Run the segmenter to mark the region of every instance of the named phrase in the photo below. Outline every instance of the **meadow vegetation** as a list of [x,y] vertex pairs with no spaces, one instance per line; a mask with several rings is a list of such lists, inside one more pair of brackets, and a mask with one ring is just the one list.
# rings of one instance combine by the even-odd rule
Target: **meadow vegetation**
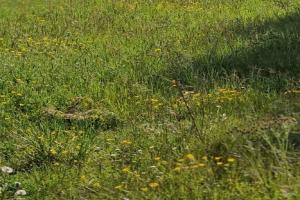
[[13,0],[0,0],[0,199],[186,199],[300,199],[300,0],[87,0]]

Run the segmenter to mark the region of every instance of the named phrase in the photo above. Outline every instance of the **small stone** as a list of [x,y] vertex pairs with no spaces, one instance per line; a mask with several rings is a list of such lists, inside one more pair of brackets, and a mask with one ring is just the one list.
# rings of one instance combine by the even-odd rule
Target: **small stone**
[[15,196],[23,196],[27,195],[27,192],[24,190],[18,190],[15,192]]
[[10,174],[13,173],[14,170],[10,167],[6,166],[2,166],[4,167],[1,167],[1,171],[6,174]]

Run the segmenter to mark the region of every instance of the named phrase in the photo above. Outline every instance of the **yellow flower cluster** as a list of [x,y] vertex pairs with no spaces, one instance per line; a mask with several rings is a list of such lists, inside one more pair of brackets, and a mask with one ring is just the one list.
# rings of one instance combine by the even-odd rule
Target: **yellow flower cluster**
[[[186,154],[183,159],[178,159],[173,170],[178,173],[184,171],[184,170],[197,169],[202,168],[208,166],[208,163],[207,163],[209,160],[207,156],[203,156],[200,160],[197,160],[195,156],[193,154],[189,153],[190,154]],[[236,163],[236,159],[232,157],[229,157],[225,159],[223,157],[219,156],[214,156],[211,161],[218,166],[222,166],[227,167],[234,163],[235,161]]]
[[0,43],[0,53],[2,53],[6,55],[13,55],[16,57],[20,57],[27,54],[28,52],[38,54],[45,53],[52,58],[55,54],[57,50],[78,50],[86,47],[85,43],[76,42],[69,40],[58,38],[50,38],[46,36],[45,36],[41,38],[37,38],[33,39],[32,37],[22,38],[17,39],[15,47],[11,48],[6,47],[5,45]]
[[195,169],[202,168],[206,166],[207,157],[205,156],[204,155],[201,159],[201,161],[197,161],[196,157],[191,153],[189,153],[185,155],[184,158],[180,159],[178,159],[173,170],[178,173],[183,171],[184,170]]
[[151,100],[150,98],[150,103],[152,108],[156,110],[160,108],[162,105],[163,107],[163,103],[161,102],[162,101],[156,98],[152,98]]
[[192,91],[183,91],[183,98],[182,96],[177,99],[176,100],[176,104],[175,102],[174,107],[183,106],[187,103],[185,102],[191,103],[191,105],[200,106],[203,104],[223,104],[233,102],[239,99],[241,99],[242,95],[242,94],[239,90],[235,89],[223,88],[218,88],[218,89],[212,92],[208,93],[204,93]]

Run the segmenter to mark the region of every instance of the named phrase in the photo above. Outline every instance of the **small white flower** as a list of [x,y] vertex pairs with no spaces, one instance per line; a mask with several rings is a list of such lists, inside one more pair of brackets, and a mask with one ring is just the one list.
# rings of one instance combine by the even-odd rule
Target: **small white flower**
[[10,167],[6,166],[2,166],[4,167],[1,167],[1,171],[6,174],[10,174],[13,173],[14,170]]
[[23,196],[27,195],[27,192],[24,190],[18,190],[15,192],[15,196]]
[[101,147],[96,147],[95,150],[97,152],[101,151]]
[[143,153],[143,152],[140,148],[137,152],[141,154]]
[[227,120],[227,116],[226,113],[223,113],[222,115],[222,119],[223,121]]

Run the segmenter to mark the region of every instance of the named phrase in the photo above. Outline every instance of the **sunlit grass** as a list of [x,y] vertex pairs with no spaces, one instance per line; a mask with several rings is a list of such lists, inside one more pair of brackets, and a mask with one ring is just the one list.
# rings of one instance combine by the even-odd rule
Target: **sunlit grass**
[[0,0],[0,168],[0,199],[16,198],[39,199],[298,199],[300,190],[299,129],[300,75],[299,15],[300,0],[279,0],[263,1],[259,0],[211,1],[109,1],[105,0],[77,1],[39,1],[28,0],[18,1]]

